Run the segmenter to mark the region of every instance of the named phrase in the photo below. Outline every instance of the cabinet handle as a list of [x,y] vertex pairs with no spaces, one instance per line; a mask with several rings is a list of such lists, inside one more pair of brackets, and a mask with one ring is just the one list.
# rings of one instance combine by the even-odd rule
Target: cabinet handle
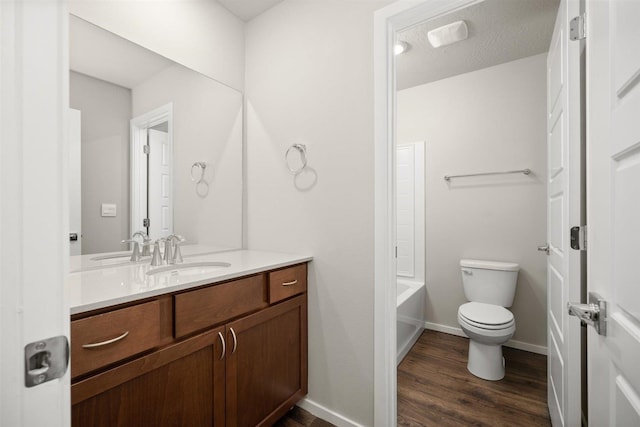
[[219,360],[221,360],[224,358],[226,351],[226,346],[224,338],[222,333],[218,331],[218,335],[220,339],[220,341],[222,345],[222,350],[221,355]]
[[296,280],[292,280],[294,281],[287,282],[283,282],[282,285],[283,286],[291,286],[297,284],[298,281]]
[[234,354],[236,350],[237,346],[237,338],[234,330],[231,326],[230,331],[231,332],[233,339],[233,347],[231,353],[232,354]]
[[87,344],[82,345],[82,348],[86,348],[86,349],[99,347],[114,343],[123,339],[129,334],[128,330],[121,335],[115,338],[101,342],[97,343]]

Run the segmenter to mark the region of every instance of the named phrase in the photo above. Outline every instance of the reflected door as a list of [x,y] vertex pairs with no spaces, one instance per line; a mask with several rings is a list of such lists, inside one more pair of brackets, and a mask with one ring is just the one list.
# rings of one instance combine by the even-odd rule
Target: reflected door
[[172,226],[173,220],[172,216],[171,177],[171,167],[169,159],[168,132],[151,128],[148,134],[149,155],[147,156],[148,160],[148,171],[149,171],[147,183],[148,195],[148,218],[152,219],[149,224],[148,231],[148,235],[153,239],[169,236],[172,232]]

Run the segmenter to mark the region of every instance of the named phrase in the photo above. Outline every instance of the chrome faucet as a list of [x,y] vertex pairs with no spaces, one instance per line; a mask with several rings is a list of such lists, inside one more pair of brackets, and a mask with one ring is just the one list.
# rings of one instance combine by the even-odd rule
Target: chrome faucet
[[133,239],[127,239],[121,241],[122,244],[126,244],[133,243],[133,246],[132,253],[129,261],[136,262],[140,260],[140,253],[139,244],[137,240]]
[[[180,250],[179,244],[185,240],[185,239],[178,235],[173,234],[169,236],[165,239],[164,262],[167,264],[171,264],[182,263],[183,259]],[[173,248],[175,244],[175,249]]]
[[151,244],[151,239],[147,234],[146,232],[142,231],[137,231],[132,235],[132,239],[134,239],[139,236],[143,238],[141,256],[151,256],[150,248]]
[[[131,256],[129,261],[135,262],[139,261],[142,256],[149,256],[151,255],[149,247],[151,240],[148,236],[144,231],[137,231],[132,235],[131,239],[123,240],[120,242],[123,244],[133,243],[133,247]],[[143,240],[142,245],[142,250],[140,249],[140,245],[136,238],[137,237],[142,237]]]

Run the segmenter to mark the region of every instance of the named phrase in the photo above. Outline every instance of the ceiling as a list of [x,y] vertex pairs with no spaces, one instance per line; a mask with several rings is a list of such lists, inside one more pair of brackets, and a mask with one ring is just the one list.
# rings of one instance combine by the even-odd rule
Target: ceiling
[[246,22],[252,19],[283,0],[216,0],[240,19]]
[[132,88],[168,67],[174,65],[174,62],[71,14],[69,18],[70,60],[70,69],[74,71],[128,88]]
[[[553,31],[559,0],[486,0],[450,14],[424,22],[398,34],[397,39],[409,43],[411,47],[408,51],[396,57],[397,90],[401,90],[526,57],[547,52]],[[426,38],[429,30],[460,20],[466,21],[470,35],[467,40],[436,49],[431,46]]]

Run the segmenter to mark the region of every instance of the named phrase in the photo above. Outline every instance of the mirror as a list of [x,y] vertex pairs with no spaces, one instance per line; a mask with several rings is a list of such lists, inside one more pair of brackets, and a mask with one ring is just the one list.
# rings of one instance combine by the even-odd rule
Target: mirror
[[[242,247],[243,103],[242,93],[83,20],[70,15],[70,108],[80,111],[79,168],[72,164],[71,210],[79,210],[76,222],[72,211],[70,232],[78,234],[78,241],[71,241],[72,253],[91,254],[128,250],[128,246],[120,243],[137,231],[144,231],[154,240],[174,233],[183,236],[187,243],[194,243],[221,250],[233,249]],[[73,200],[74,171],[81,177],[77,200]],[[70,131],[72,153],[74,153],[73,127]]]

